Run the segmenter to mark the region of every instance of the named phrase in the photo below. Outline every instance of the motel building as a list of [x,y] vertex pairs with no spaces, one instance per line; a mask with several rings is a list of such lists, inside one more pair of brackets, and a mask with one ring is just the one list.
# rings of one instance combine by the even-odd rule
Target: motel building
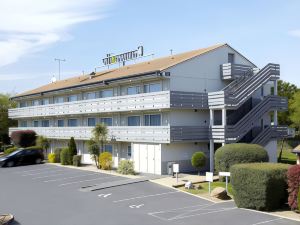
[[[206,170],[214,170],[214,153],[217,148],[225,144],[238,142],[255,143],[263,146],[268,152],[270,161],[276,162],[277,139],[290,136],[289,127],[277,124],[277,111],[287,110],[287,99],[277,95],[277,81],[280,76],[280,68],[278,64],[269,63],[264,68],[258,68],[254,63],[226,43],[209,47],[141,62],[128,64],[125,60],[143,56],[143,51],[141,47],[134,51],[114,56],[107,55],[103,60],[104,66],[110,67],[102,71],[53,82],[29,91],[17,95],[12,98],[18,102],[18,108],[9,110],[9,117],[18,121],[18,127],[10,128],[10,132],[29,129],[49,138],[51,142],[51,151],[58,147],[64,147],[72,136],[76,139],[78,154],[82,155],[82,163],[88,164],[92,163],[87,147],[87,142],[91,137],[91,131],[98,122],[108,125],[109,135],[104,149],[112,153],[115,168],[121,160],[128,159],[134,161],[135,171],[154,174],[167,174],[169,166],[173,163],[179,163],[181,172],[188,172],[194,170],[191,165],[191,158],[194,152],[201,151],[206,154],[208,161]],[[113,63],[117,63],[117,67],[111,68]]]

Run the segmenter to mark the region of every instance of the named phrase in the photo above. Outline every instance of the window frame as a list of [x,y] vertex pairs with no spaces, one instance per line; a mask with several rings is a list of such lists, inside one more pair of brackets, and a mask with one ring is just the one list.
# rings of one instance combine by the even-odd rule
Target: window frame
[[[65,127],[65,120],[63,119],[58,119],[57,122],[57,127]],[[62,121],[64,123],[62,125],[64,126],[60,126],[59,123],[59,121]]]
[[[154,114],[144,114],[144,126],[162,126],[162,114],[160,113],[156,113]],[[159,115],[160,117],[160,125],[151,125],[151,115],[153,116],[154,115]],[[149,125],[146,125],[146,121],[145,117],[148,116],[149,116]]]
[[[97,122],[97,118],[95,117],[88,117],[87,120],[87,125],[88,127],[92,127],[96,126]],[[94,125],[89,125],[89,121],[90,119],[94,119],[95,123]]]
[[[134,95],[142,93],[141,92],[140,87],[141,89],[140,85],[131,85],[133,86],[128,86],[126,89],[127,96],[128,95]],[[128,93],[128,89],[131,88],[135,88],[137,91],[137,93],[131,94]]]
[[[113,117],[100,117],[99,120],[100,123],[103,123],[107,126],[113,126]],[[103,119],[111,119],[111,125],[109,125],[101,121]]]
[[[78,118],[69,118],[67,121],[68,128],[69,127],[78,127],[79,123],[78,125]],[[76,120],[76,126],[70,126],[69,123],[70,120]]]
[[[141,126],[142,125],[141,122],[141,115],[129,115],[131,116],[127,116],[127,126]],[[129,125],[128,121],[129,117],[139,117],[139,125]]]
[[[162,87],[161,82],[151,82],[153,83],[148,83],[144,84],[144,93],[150,93],[162,91]],[[155,91],[150,91],[150,86],[152,85],[159,85],[159,90]],[[148,90],[146,92],[146,85],[147,87]]]

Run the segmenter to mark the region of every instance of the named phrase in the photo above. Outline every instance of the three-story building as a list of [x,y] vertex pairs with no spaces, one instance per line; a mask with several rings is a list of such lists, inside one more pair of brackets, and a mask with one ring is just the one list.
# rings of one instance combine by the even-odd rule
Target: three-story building
[[112,153],[115,167],[123,159],[129,159],[134,161],[135,171],[156,174],[167,174],[170,163],[179,162],[181,171],[189,171],[193,169],[190,162],[192,154],[197,151],[203,151],[209,159],[207,169],[213,170],[214,166],[213,159],[216,148],[223,144],[237,142],[257,143],[265,147],[269,154],[270,161],[276,161],[276,151],[277,139],[289,135],[288,128],[277,124],[277,111],[287,109],[287,99],[277,96],[277,81],[279,77],[279,64],[269,64],[260,70],[249,60],[227,44],[221,44],[210,47],[117,68],[54,82],[38,88],[17,95],[12,98],[18,102],[18,108],[9,110],[9,117],[18,120],[18,128],[10,128],[10,132],[25,129],[35,130],[37,134],[48,137],[51,141],[51,151],[58,147],[66,146],[69,138],[74,137],[77,143],[78,153],[82,155],[82,163],[92,163],[86,143],[91,137],[91,131],[98,122],[108,125],[109,135],[104,149]]

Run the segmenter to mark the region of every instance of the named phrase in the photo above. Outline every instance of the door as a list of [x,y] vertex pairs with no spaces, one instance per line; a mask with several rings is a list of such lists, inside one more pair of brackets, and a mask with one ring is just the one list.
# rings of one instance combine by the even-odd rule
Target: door
[[139,152],[140,158],[140,172],[147,173],[148,173],[148,162],[147,145],[145,144],[140,144]]
[[155,174],[155,146],[153,145],[148,145],[147,151],[148,155],[148,173]]

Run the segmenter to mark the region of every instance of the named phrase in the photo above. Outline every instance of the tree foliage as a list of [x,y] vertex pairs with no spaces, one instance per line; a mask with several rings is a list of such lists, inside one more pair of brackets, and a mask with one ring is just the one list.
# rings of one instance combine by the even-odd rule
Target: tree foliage
[[206,162],[206,157],[204,153],[202,152],[195,152],[192,157],[191,162],[193,167],[197,169],[199,172],[204,166],[205,168]]
[[27,147],[34,146],[36,142],[36,138],[37,136],[35,132],[36,131],[30,130],[18,130],[20,131],[16,131],[12,132],[11,137],[13,144],[19,147]]
[[89,154],[90,154],[92,159],[95,163],[96,167],[99,168],[98,161],[98,157],[100,153],[100,152],[99,148],[100,149],[99,145],[94,139],[90,139],[87,143],[88,147]]
[[298,92],[294,93],[293,97],[290,102],[290,118],[292,122],[293,126],[299,130],[300,126],[300,91],[296,91]]
[[44,136],[38,136],[36,141],[36,145],[41,147],[46,153],[47,155],[47,150],[48,150],[50,146],[50,142],[48,138]]
[[16,120],[12,120],[8,118],[8,109],[11,108],[15,108],[17,103],[9,99],[10,97],[10,95],[6,94],[0,94],[0,142],[2,142],[9,145],[10,141],[8,134],[8,128],[10,127],[17,126],[17,122]]
[[101,146],[101,152],[104,152],[104,144],[106,143],[107,139],[108,131],[107,126],[103,123],[98,123],[100,124],[96,124],[96,125],[92,131],[93,136],[92,139],[97,142],[97,144]]

